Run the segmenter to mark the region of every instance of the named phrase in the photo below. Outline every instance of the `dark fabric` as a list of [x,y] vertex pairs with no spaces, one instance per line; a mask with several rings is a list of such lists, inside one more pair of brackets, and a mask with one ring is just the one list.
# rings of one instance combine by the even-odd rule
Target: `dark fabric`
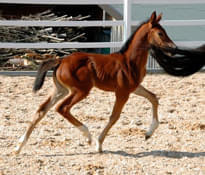
[[[162,68],[169,74],[175,76],[188,76],[200,70],[205,64],[205,45],[203,45],[199,47],[194,49],[182,48],[178,47],[174,49],[172,48],[158,48],[154,46],[151,47],[151,53],[152,57],[154,57]],[[166,53],[169,53],[173,55],[174,56],[170,56]]]

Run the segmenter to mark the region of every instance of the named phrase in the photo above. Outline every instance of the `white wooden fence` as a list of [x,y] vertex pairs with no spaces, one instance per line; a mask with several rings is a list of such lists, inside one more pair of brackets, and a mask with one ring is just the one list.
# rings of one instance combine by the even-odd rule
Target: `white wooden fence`
[[[84,43],[78,42],[73,42],[51,43],[44,42],[36,43],[16,43],[0,42],[0,48],[17,48],[15,49],[22,48],[112,48],[121,47],[124,41],[130,36],[131,32],[131,27],[139,24],[139,21],[131,21],[131,5],[134,4],[205,4],[205,0],[0,0],[0,3],[9,4],[34,4],[57,5],[90,5],[109,4],[107,5],[116,4],[123,4],[124,9],[123,20],[113,21],[52,21],[44,20],[40,21],[18,20],[0,20],[0,27],[3,26],[58,26],[75,27],[80,26],[84,27],[111,26],[123,26],[124,35],[123,36],[123,41],[119,42],[82,42]],[[189,25],[187,26],[205,25],[205,19],[200,19],[196,20],[165,20],[161,22],[162,25],[173,26],[184,26]],[[182,44],[188,46],[194,46],[199,45],[205,42],[201,41],[191,41],[187,42],[181,41],[176,44]],[[155,64],[150,62],[148,65],[148,69],[155,69]]]

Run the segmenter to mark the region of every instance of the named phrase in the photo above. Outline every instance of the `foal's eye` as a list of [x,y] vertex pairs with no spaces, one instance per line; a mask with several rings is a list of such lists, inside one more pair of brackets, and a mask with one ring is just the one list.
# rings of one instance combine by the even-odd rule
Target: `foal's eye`
[[163,35],[163,33],[162,32],[158,32],[158,34],[161,38]]

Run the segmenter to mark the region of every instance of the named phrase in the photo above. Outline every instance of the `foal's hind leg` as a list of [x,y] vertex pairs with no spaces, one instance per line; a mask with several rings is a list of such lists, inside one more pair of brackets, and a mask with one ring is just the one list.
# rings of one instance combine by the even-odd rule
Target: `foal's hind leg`
[[122,94],[124,95],[120,94],[116,94],[116,99],[115,104],[113,108],[113,110],[108,123],[98,138],[97,142],[97,146],[96,149],[98,152],[102,152],[102,145],[105,138],[108,132],[111,128],[117,121],[119,118],[124,105],[128,99],[129,95],[130,94]]
[[83,99],[88,95],[90,89],[88,90],[76,90],[71,93],[62,103],[58,105],[56,109],[57,111],[58,112],[72,124],[76,127],[82,132],[83,132],[83,135],[87,137],[89,145],[92,142],[91,135],[87,127],[82,123],[75,118],[70,112],[71,107]]
[[19,140],[18,146],[15,149],[15,154],[21,153],[20,152],[22,148],[26,143],[33,130],[39,121],[43,118],[50,108],[56,104],[56,102],[57,102],[69,92],[64,88],[62,87],[58,84],[56,84],[57,86],[55,90],[52,95],[50,95],[46,101],[39,106],[39,108],[36,113],[34,117],[32,122],[30,124],[25,133]]
[[152,103],[153,111],[153,115],[152,122],[148,131],[147,133],[146,131],[145,139],[149,139],[154,132],[157,128],[159,124],[158,117],[158,100],[155,94],[154,94],[146,89],[141,85],[139,85],[139,86],[134,92],[135,94],[146,98]]

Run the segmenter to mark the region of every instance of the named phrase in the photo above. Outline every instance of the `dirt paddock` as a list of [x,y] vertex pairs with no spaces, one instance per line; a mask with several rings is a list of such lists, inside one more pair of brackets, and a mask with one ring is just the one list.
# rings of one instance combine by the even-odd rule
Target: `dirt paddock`
[[120,119],[114,127],[112,128],[103,145],[104,152],[100,154],[95,151],[95,141],[107,122],[115,99],[112,93],[101,91],[97,89],[93,89],[87,98],[73,107],[72,112],[82,122],[87,125],[93,137],[93,142],[91,146],[88,145],[81,133],[63,118],[55,112],[55,108],[49,111],[45,118],[36,127],[20,155],[14,156],[12,153],[20,136],[25,132],[27,126],[40,103],[44,101],[52,86],[52,78],[47,78],[43,88],[36,94],[32,94],[32,85],[35,78],[24,76],[18,77],[0,76],[0,175],[65,175],[91,175],[95,174],[110,175],[141,175],[145,174],[150,175],[180,174],[189,175],[205,175],[205,73],[198,73],[194,75],[186,78],[178,78],[169,76],[164,74],[151,74],[147,75],[143,83],[144,86],[156,94],[160,99],[159,113],[160,125],[153,136],[145,142],[144,133],[148,128],[151,121],[151,104],[143,98],[133,95],[130,96],[129,100],[124,108]]

